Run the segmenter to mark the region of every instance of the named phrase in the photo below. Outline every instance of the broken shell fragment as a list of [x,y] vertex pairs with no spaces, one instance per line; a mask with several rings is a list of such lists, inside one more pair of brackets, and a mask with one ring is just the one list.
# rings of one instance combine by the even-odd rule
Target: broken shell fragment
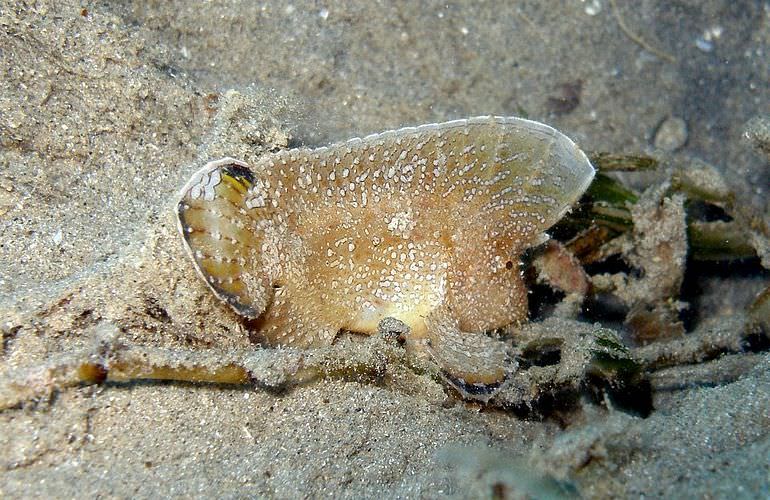
[[486,400],[505,379],[510,368],[505,344],[486,335],[491,330],[526,320],[527,292],[521,277],[519,254],[548,238],[544,232],[567,212],[592,181],[595,171],[582,151],[567,137],[545,124],[512,117],[479,117],[384,132],[316,149],[300,148],[267,154],[251,166],[230,157],[207,164],[183,188],[177,208],[179,228],[199,274],[218,297],[245,318],[260,318],[262,335],[269,344],[302,347],[329,345],[340,330],[374,334],[381,319],[392,316],[408,326],[407,349],[439,365],[448,382],[466,397]]

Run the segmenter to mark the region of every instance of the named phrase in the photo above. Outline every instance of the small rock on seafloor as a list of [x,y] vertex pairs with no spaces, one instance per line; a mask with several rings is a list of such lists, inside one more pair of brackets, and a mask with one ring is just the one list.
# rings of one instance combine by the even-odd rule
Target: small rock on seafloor
[[653,144],[656,148],[668,152],[673,152],[683,147],[687,140],[688,135],[687,125],[683,118],[672,116],[667,118],[661,123],[656,132],[654,137]]

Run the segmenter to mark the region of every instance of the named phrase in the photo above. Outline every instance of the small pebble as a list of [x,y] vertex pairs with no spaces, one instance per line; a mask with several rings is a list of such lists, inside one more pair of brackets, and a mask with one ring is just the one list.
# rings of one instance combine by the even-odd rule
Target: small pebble
[[602,8],[601,2],[598,0],[591,0],[585,1],[583,2],[586,3],[584,10],[587,15],[592,16],[596,16],[601,12]]
[[682,118],[672,116],[663,121],[656,131],[653,143],[655,148],[669,152],[673,152],[681,148],[686,142],[688,137],[687,124]]
[[714,45],[712,41],[700,36],[695,39],[695,44],[698,49],[704,52],[710,52],[714,50]]
[[758,116],[751,119],[744,127],[743,135],[756,150],[765,153],[769,159],[770,157],[770,119]]
[[695,45],[698,49],[704,52],[710,52],[714,50],[716,40],[720,38],[724,30],[721,26],[716,25],[705,29],[701,35],[696,38]]

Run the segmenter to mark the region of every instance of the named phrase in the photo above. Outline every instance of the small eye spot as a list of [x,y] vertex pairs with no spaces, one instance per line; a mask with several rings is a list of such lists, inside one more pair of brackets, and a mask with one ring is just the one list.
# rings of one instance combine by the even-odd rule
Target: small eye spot
[[506,262],[505,267],[509,270],[513,268],[513,262],[509,260],[509,261]]

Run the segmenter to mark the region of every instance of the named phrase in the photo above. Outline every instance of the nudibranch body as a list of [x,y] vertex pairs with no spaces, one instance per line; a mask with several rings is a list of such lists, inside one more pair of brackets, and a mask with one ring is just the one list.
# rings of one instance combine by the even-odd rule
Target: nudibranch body
[[246,318],[260,318],[262,335],[273,345],[308,347],[330,344],[341,329],[372,335],[383,317],[395,317],[411,327],[406,347],[436,362],[449,381],[467,396],[488,394],[506,378],[506,345],[484,333],[527,319],[527,292],[522,281],[519,258],[524,250],[545,240],[545,230],[558,221],[590,184],[595,171],[582,151],[564,135],[544,124],[512,117],[479,117],[379,133],[316,149],[291,149],[262,156],[253,166],[228,158],[206,164],[183,188],[177,210],[180,229],[196,267],[215,294]]

